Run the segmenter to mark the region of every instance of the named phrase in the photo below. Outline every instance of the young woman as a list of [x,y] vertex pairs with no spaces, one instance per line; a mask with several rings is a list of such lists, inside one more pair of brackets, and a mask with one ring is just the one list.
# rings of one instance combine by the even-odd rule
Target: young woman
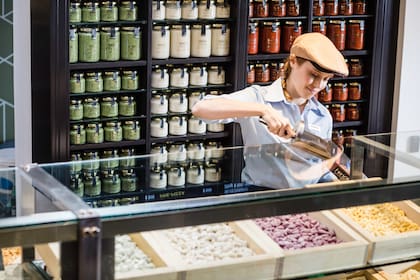
[[[326,87],[328,82],[334,75],[347,76],[348,70],[344,57],[327,37],[319,33],[314,32],[301,35],[294,42],[291,48],[290,55],[285,63],[285,79],[280,78],[267,86],[254,85],[233,93],[217,96],[208,96],[193,107],[192,114],[208,122],[238,122],[241,127],[243,142],[245,146],[288,142],[296,133],[296,129],[303,121],[304,129],[324,139],[330,139],[332,134],[332,118],[329,112],[314,96]],[[288,187],[318,182],[322,174],[313,179],[307,180],[290,181],[287,177],[290,175],[294,178],[293,174],[284,174],[289,167],[280,162],[281,166],[273,167],[276,176],[282,176],[287,182]],[[307,168],[314,168],[314,158],[298,157],[298,162],[302,161]],[[246,162],[247,169],[250,169],[250,164]],[[262,183],[254,180],[253,183]],[[328,167],[324,162],[323,166]],[[325,180],[332,180],[331,177]]]

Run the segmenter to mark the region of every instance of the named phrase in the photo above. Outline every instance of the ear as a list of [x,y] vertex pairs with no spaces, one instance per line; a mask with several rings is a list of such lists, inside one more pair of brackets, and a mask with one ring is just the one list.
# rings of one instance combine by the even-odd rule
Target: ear
[[295,54],[290,54],[289,59],[290,66],[292,67],[292,68],[296,66],[297,62],[297,58]]

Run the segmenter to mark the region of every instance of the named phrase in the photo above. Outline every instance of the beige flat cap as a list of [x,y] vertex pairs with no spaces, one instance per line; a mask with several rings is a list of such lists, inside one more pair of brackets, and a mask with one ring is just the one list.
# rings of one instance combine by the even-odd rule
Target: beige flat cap
[[330,72],[339,75],[343,76],[347,76],[349,71],[347,65],[343,56],[339,50],[335,46],[329,38],[322,34],[317,32],[313,32],[311,33],[306,33],[301,35],[296,38],[291,48],[290,53],[302,58],[309,60],[315,64],[315,67],[320,68],[319,70],[326,72]]

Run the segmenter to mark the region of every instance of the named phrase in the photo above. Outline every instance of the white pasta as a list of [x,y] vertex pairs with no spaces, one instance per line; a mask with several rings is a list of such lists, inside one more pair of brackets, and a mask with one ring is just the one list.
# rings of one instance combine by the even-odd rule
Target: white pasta
[[128,235],[120,235],[115,237],[115,272],[125,272],[137,270],[141,270],[150,269],[155,267],[151,259],[141,251]]

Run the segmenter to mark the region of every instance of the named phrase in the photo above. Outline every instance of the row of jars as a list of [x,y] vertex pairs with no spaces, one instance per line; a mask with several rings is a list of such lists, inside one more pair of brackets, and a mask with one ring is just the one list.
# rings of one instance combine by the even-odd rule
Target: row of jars
[[325,35],[333,42],[337,49],[341,51],[346,49],[353,50],[362,50],[365,45],[365,20],[332,20],[326,21],[318,20],[312,22],[313,31],[321,33]]
[[70,93],[83,93],[87,92],[94,93],[98,93],[104,91],[136,90],[140,89],[139,88],[139,76],[137,70],[125,70],[121,71],[117,70],[111,70],[103,72],[85,72],[87,73],[80,72],[76,72],[71,74],[70,81]]
[[350,147],[352,142],[352,136],[356,136],[358,133],[359,132],[355,129],[347,128],[349,129],[342,130],[336,129],[332,131],[332,141],[336,143],[338,146],[345,147]]
[[336,104],[326,105],[326,106],[329,110],[332,116],[332,118],[334,122],[355,121],[359,121],[361,118],[361,109],[359,104],[357,103],[350,103],[346,104]]
[[151,86],[154,88],[162,88],[175,87],[186,88],[190,86],[224,85],[226,81],[226,75],[224,66],[220,65],[202,66],[194,66],[190,67],[186,66],[179,66],[173,67],[169,65],[164,66],[158,66],[154,67],[151,77]]
[[84,100],[76,99],[72,99],[71,101],[69,110],[70,120],[75,121],[86,119],[96,119],[101,117],[108,118],[112,118],[120,116],[126,117],[130,117],[135,115],[137,110],[136,102],[133,96],[122,96],[118,98],[113,96],[108,97],[104,97],[100,99],[95,97],[83,99]]
[[203,57],[218,56],[228,56],[230,52],[230,28],[228,24],[224,23],[216,23],[212,24],[194,24],[154,25],[152,30],[151,55],[153,59],[166,59],[170,57],[175,58]]
[[340,82],[336,82],[331,84],[328,84],[326,88],[318,93],[317,97],[320,102],[342,101],[346,101],[350,100],[354,101],[362,99],[362,84],[359,82],[354,82],[346,83]]
[[352,15],[365,15],[367,12],[367,5],[366,0],[313,0],[313,16],[332,16],[343,15],[347,16]]
[[273,17],[283,17],[287,16],[291,17],[300,15],[300,0],[250,0],[249,3],[248,16],[251,18],[256,17],[254,18]]
[[169,93],[153,91],[150,106],[151,114],[159,114],[178,113],[186,113],[192,110],[192,108],[198,101],[203,99],[207,92],[201,91],[196,91],[188,93],[188,98],[187,96],[187,92],[185,91],[173,93],[169,92]]
[[114,121],[106,122],[103,127],[103,123],[90,123],[85,126],[84,124],[75,124],[71,125],[70,134],[70,145],[96,144],[106,142],[119,142],[124,140],[129,141],[134,141],[140,139],[140,126],[138,121],[132,120],[127,120],[122,123],[118,121]]
[[136,1],[126,1],[124,0],[117,3],[117,1],[104,1],[100,2],[96,1],[77,1],[71,0],[69,7],[69,23],[78,23],[83,22],[88,23],[104,21],[105,22],[111,22],[119,20],[124,21],[134,21],[138,19],[138,6]]
[[151,125],[150,133],[152,137],[184,136],[188,133],[195,134],[204,134],[207,132],[224,132],[224,125],[221,123],[217,123],[207,124],[202,120],[194,116],[178,115],[175,116],[167,117],[153,117],[151,121]]
[[230,5],[229,1],[225,0],[182,0],[184,1],[176,0],[154,0],[152,3],[152,19],[155,20],[189,20],[204,19],[209,20],[218,18],[225,19],[230,17]]
[[140,27],[136,26],[124,26],[120,27],[114,26],[104,26],[100,28],[98,27],[71,27],[69,30],[69,63],[84,62],[112,61],[127,60],[133,61],[141,59],[142,47],[142,33]]

